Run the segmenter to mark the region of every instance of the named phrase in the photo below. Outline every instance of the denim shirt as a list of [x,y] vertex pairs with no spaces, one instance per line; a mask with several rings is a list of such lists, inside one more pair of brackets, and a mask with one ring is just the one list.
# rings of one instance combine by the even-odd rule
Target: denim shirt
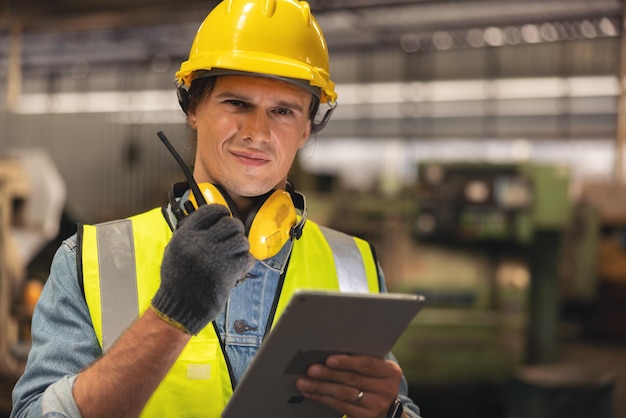
[[[63,417],[72,418],[81,416],[72,395],[72,388],[77,375],[101,356],[102,351],[95,334],[87,305],[79,285],[76,264],[76,236],[74,235],[62,243],[53,260],[50,273],[34,313],[31,326],[33,341],[25,371],[13,390],[13,409],[10,418],[25,417]],[[241,378],[262,342],[279,278],[284,269],[292,246],[287,244],[277,255],[267,260],[257,262],[244,281],[233,289],[225,310],[215,319],[220,336],[225,342],[227,355],[231,364],[235,386]],[[412,417],[419,417],[419,409],[407,396],[407,384],[403,377],[399,391],[406,413]],[[383,275],[379,274],[382,290],[384,285]],[[390,353],[389,358],[395,360]]]

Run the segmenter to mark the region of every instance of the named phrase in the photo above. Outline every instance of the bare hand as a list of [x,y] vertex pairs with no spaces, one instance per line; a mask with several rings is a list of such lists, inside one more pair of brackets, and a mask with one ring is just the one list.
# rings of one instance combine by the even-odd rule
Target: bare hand
[[309,366],[306,377],[297,378],[296,386],[306,398],[322,403],[345,414],[351,418],[384,418],[391,404],[395,400],[402,377],[402,372],[398,364],[393,361],[364,356],[334,355],[328,358],[325,365],[316,364]]

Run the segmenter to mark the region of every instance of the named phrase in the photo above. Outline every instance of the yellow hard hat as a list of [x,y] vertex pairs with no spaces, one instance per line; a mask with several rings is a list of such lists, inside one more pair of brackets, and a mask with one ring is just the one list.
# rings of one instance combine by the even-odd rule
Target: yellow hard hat
[[192,80],[201,74],[211,75],[214,69],[219,75],[220,70],[258,74],[278,77],[305,83],[309,87],[313,87],[321,103],[334,103],[337,96],[329,74],[329,59],[327,46],[322,32],[311,12],[309,4],[305,1],[289,0],[224,0],[211,11],[198,30],[191,48],[188,60],[182,63],[176,77],[178,85],[188,89]]

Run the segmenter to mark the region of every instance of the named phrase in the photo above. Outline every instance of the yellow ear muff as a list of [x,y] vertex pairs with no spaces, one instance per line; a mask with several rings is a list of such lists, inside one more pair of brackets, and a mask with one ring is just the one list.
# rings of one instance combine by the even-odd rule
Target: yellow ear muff
[[254,217],[249,229],[248,238],[250,245],[250,252],[257,260],[263,260],[276,255],[287,241],[291,238],[290,231],[297,221],[294,204],[289,193],[283,190],[276,190],[267,198]]
[[[217,188],[217,187],[210,183],[205,182],[203,183],[199,183],[198,186],[206,201],[208,205],[214,203],[220,204],[228,208],[232,215],[232,211],[229,206],[229,205],[222,194]],[[189,200],[195,208],[199,208],[197,202],[193,192],[189,195]]]
[[[264,260],[277,254],[283,246],[291,237],[290,233],[292,228],[297,222],[295,206],[289,193],[284,190],[276,190],[266,199],[255,213],[251,213],[253,219],[249,226],[248,237],[250,245],[250,252],[257,260]],[[227,207],[233,217],[233,212],[224,196],[216,186],[210,183],[199,183],[198,186],[208,204],[216,203]],[[198,205],[195,196],[191,192],[189,200],[197,209]]]

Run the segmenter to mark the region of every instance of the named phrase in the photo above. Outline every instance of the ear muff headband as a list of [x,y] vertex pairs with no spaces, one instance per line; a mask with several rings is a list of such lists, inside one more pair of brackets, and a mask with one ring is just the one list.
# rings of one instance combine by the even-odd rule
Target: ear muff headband
[[[282,190],[275,190],[259,198],[258,209],[250,212],[247,220],[243,220],[250,245],[250,252],[257,260],[263,260],[276,255],[288,240],[292,238],[299,239],[302,228],[306,219],[306,210],[305,206],[301,208],[303,215],[299,223],[296,214],[296,208],[289,192]],[[241,219],[237,209],[227,194],[221,187],[208,183],[199,183],[198,186],[208,204],[214,203],[223,205],[229,209],[231,215]],[[188,200],[197,208],[197,203],[192,192]],[[304,197],[298,193],[296,199],[304,205]]]

